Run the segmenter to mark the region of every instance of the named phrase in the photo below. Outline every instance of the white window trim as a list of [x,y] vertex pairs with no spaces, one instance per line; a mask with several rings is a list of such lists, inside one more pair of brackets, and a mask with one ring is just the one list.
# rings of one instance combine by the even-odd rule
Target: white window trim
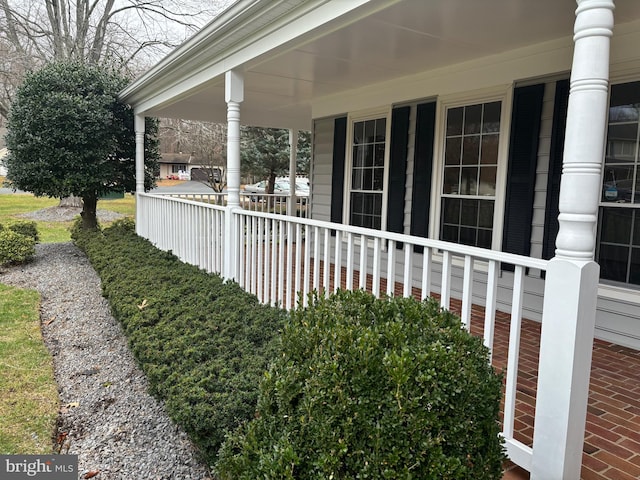
[[434,135],[434,156],[432,180],[431,209],[429,220],[429,238],[440,239],[440,234],[443,180],[444,172],[444,152],[445,142],[444,135],[447,109],[457,107],[496,101],[501,101],[500,132],[500,138],[498,150],[498,163],[496,177],[496,191],[495,198],[492,242],[491,249],[501,251],[502,245],[506,191],[506,182],[508,163],[509,141],[511,126],[511,116],[514,85],[509,85],[507,89],[502,86],[498,88],[442,97],[438,99],[436,109],[436,125]]
[[388,192],[390,152],[391,128],[391,116],[392,106],[349,113],[347,117],[347,136],[345,158],[345,187],[343,190],[343,225],[350,225],[352,180],[353,150],[353,124],[357,122],[382,118],[386,118],[385,141],[384,168],[382,197],[381,222],[381,227],[380,231],[386,231],[387,227],[387,214]]

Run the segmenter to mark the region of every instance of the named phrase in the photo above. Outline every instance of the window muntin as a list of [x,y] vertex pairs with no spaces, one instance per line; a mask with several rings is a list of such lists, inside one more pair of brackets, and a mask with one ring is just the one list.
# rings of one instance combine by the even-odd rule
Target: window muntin
[[448,108],[446,112],[441,213],[441,239],[448,241],[487,248],[491,248],[498,165],[498,155],[500,136],[501,101],[484,103]]
[[385,171],[386,137],[387,121],[386,117],[353,121],[353,135],[351,157],[351,168],[349,200],[350,204],[349,221],[351,225],[381,230],[382,226],[382,215],[385,184],[384,175]]
[[600,266],[600,277],[605,280],[630,284],[640,285],[640,174],[639,170],[640,120],[640,81],[611,86],[610,102],[606,149],[603,169],[601,203],[599,217],[597,259]]

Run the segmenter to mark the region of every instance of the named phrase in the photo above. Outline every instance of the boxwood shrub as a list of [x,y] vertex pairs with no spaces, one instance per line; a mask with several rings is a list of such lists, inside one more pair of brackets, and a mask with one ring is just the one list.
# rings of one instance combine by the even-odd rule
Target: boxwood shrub
[[17,233],[30,237],[37,243],[39,240],[39,236],[36,222],[31,220],[25,220],[15,219],[7,222],[3,224],[4,227]]
[[77,245],[84,250],[101,278],[104,296],[108,299],[115,318],[120,321],[129,340],[131,349],[149,380],[151,392],[164,401],[168,414],[187,431],[208,464],[213,465],[225,434],[254,417],[261,377],[278,351],[279,336],[286,314],[283,310],[260,304],[256,297],[245,292],[236,284],[183,263],[171,254],[157,249],[150,243],[135,234],[133,221],[124,219],[103,230],[83,230],[75,226],[71,234]]
[[362,291],[343,292],[330,297],[314,296],[308,308],[296,311],[283,330],[282,351],[262,381],[256,418],[229,436],[222,447],[217,470],[220,479],[430,479],[480,479],[501,478],[504,453],[498,420],[502,376],[495,373],[488,361],[488,352],[480,340],[467,333],[454,315],[440,309],[435,301],[420,302],[408,298],[378,299]]
[[18,264],[30,261],[35,254],[35,241],[33,237],[22,234],[8,228],[4,227],[0,229],[0,265]]

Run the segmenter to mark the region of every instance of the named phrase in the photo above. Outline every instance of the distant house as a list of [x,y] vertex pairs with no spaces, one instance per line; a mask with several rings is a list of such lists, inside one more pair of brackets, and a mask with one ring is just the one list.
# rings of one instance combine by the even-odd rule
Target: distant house
[[159,179],[178,179],[180,175],[183,175],[183,180],[186,175],[188,178],[191,167],[193,169],[193,157],[191,154],[179,153],[162,153],[159,162],[160,169],[159,174]]

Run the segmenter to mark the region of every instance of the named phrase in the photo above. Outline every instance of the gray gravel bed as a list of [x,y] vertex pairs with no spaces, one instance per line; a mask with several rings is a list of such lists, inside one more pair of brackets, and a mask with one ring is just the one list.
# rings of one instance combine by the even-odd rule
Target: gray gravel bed
[[[35,211],[24,213],[17,216],[31,220],[46,221],[70,221],[79,216],[82,209],[77,207],[64,207],[54,206]],[[99,221],[106,222],[113,221],[125,216],[122,214],[108,210],[99,209],[96,213],[96,216]]]
[[186,434],[169,419],[161,404],[148,394],[148,382],[132,356],[120,326],[111,314],[108,304],[101,294],[100,280],[83,253],[71,243],[37,244],[35,261],[27,265],[9,268],[0,274],[0,283],[39,290],[42,298],[41,313],[43,337],[53,357],[55,375],[60,397],[59,433],[66,436],[61,446],[62,452],[79,455],[79,478],[92,471],[100,471],[94,479],[210,479],[209,471],[197,460],[195,451]]

